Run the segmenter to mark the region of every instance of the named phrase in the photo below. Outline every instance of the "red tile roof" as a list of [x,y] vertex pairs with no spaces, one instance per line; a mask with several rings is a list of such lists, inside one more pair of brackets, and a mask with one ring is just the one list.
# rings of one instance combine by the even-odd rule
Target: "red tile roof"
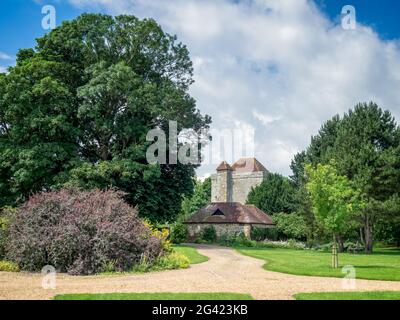
[[[205,206],[198,211],[190,218],[185,223],[224,223],[255,224],[274,225],[272,219],[264,212],[253,205],[245,205],[235,202],[231,203],[219,202],[214,202],[216,203],[211,203]],[[219,214],[218,210],[224,214],[222,215]],[[218,214],[214,215],[215,211]]]
[[225,161],[223,161],[217,168],[216,170],[218,171],[231,170],[232,170],[231,166]]
[[241,158],[232,165],[232,169],[237,172],[258,172],[262,171],[266,172],[268,170],[255,158]]

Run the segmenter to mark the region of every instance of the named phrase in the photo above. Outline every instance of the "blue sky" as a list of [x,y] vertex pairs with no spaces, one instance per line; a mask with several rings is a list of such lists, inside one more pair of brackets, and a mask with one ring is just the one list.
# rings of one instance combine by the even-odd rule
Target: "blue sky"
[[384,39],[400,39],[400,1],[396,0],[317,0],[316,2],[321,9],[332,19],[337,19],[342,7],[349,4],[355,6],[357,13],[357,20],[362,23],[372,26],[380,35]]
[[[41,21],[43,17],[41,10],[43,6],[39,1],[36,2],[32,0],[2,0],[0,3],[0,28],[1,32],[0,47],[0,51],[14,57],[20,48],[34,47],[35,43],[35,39],[43,35],[46,31],[41,28]],[[81,10],[75,8],[66,1],[61,2],[49,1],[48,3],[54,4],[57,10],[58,19],[57,26],[62,20],[71,19],[80,14]],[[7,62],[11,64],[12,60]],[[0,61],[0,64],[5,64]]]
[[[64,20],[73,18],[84,12],[101,12],[111,14],[133,14],[141,18],[148,17],[155,18],[167,32],[177,35],[179,40],[188,46],[194,66],[194,82],[190,91],[201,111],[212,116],[214,130],[253,130],[254,137],[243,135],[245,144],[255,144],[255,156],[271,171],[290,174],[289,164],[294,154],[302,150],[309,144],[311,135],[316,133],[322,123],[336,114],[342,114],[359,102],[376,101],[382,108],[390,110],[396,119],[400,119],[400,1],[358,0],[233,0],[22,0],[0,0],[0,71],[13,64],[18,48],[34,47],[34,39],[43,35],[41,7],[46,4],[54,4],[57,11],[57,26]],[[352,4],[356,9],[358,24],[356,30],[344,30],[340,23],[340,15],[343,5]],[[225,160],[232,163],[236,158],[223,155],[209,165],[204,165],[197,171],[201,177],[214,171],[218,161]]]

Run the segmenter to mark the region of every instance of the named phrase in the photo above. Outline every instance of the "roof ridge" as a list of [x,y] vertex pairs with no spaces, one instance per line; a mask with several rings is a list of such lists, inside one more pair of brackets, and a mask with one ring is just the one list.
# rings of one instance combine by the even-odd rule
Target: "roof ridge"
[[242,172],[262,172],[262,171],[266,172],[268,171],[260,161],[254,157],[251,157],[247,158],[241,158],[239,159],[231,165],[233,171]]
[[232,167],[227,163],[229,162],[224,161],[223,160],[219,166],[218,166],[216,170],[219,171],[229,170],[232,171]]

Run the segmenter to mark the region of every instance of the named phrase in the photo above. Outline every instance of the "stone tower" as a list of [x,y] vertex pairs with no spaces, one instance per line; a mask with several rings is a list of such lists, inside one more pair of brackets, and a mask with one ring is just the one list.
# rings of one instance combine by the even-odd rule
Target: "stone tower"
[[268,171],[256,158],[242,158],[237,161],[231,166],[225,161],[220,164],[217,168],[217,173],[211,176],[212,184],[212,193],[211,198],[212,202],[239,202],[237,203],[245,204],[248,194],[251,190],[251,188],[259,185],[267,178]]
[[214,191],[214,195],[212,195],[213,202],[233,202],[232,197],[232,169],[228,163],[224,160],[216,169],[217,173],[215,176],[215,183],[211,183],[217,186]]

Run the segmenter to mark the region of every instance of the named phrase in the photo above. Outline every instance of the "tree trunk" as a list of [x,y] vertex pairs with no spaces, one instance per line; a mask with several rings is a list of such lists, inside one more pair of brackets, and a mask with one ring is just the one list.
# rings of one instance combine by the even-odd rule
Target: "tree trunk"
[[369,253],[368,254],[372,253],[373,249],[373,233],[372,226],[371,224],[369,215],[367,214],[365,217],[364,233],[365,239],[365,253]]
[[332,255],[332,268],[337,269],[339,266],[337,244],[336,240],[336,236],[334,234],[333,238]]
[[365,242],[363,232],[363,227],[360,227],[360,241],[364,246],[365,244]]
[[337,236],[338,250],[339,253],[343,253],[344,251],[344,242],[342,237],[341,236]]

